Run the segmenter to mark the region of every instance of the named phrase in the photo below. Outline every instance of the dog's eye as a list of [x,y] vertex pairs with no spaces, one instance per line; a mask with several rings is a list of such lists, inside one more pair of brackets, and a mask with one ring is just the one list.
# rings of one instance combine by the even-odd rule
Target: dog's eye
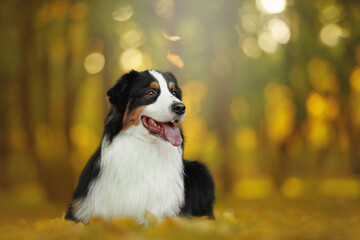
[[175,95],[173,96],[177,97],[177,94],[175,89],[172,89],[171,91],[172,95]]
[[147,96],[151,96],[149,97],[155,96],[155,91],[154,90],[150,90],[149,92],[148,90]]

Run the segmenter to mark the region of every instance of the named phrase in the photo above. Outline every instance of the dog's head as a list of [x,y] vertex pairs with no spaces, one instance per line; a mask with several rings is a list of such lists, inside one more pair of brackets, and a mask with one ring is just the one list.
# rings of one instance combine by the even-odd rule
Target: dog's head
[[109,100],[112,105],[112,109],[107,118],[105,126],[105,134],[107,134],[111,141],[113,137],[121,131],[125,132],[129,131],[141,138],[153,141],[163,140],[168,141],[175,146],[180,146],[183,141],[181,136],[180,127],[185,115],[185,105],[181,102],[182,96],[181,90],[178,86],[176,78],[169,72],[164,73],[154,70],[141,72],[133,71],[122,76],[121,78],[107,93]]

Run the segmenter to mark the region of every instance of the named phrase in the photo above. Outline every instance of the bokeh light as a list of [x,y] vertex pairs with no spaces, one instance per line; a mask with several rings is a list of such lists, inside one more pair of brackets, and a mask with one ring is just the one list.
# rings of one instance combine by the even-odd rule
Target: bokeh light
[[279,43],[284,44],[288,43],[288,42],[290,39],[291,34],[290,33],[290,29],[288,25],[282,20],[278,18],[272,18],[268,23],[268,27],[269,31],[275,40]]
[[258,44],[260,48],[264,51],[268,53],[275,53],[278,48],[278,46],[277,42],[271,33],[265,31],[261,33],[258,38]]
[[334,120],[338,117],[340,113],[340,109],[339,104],[335,97],[331,96],[325,97],[320,94],[316,92],[311,92],[307,99],[306,105],[309,115],[314,118],[323,119],[325,118],[329,120]]
[[252,37],[246,37],[248,38],[244,38],[241,43],[241,47],[244,53],[248,56],[253,58],[257,58],[261,55],[261,51],[259,47],[256,39]]
[[238,148],[239,148],[243,151],[247,151],[254,150],[257,145],[257,135],[256,130],[250,127],[246,127],[244,128],[240,128],[235,137],[235,141]]
[[346,15],[344,10],[342,6],[336,5],[329,5],[321,10],[319,17],[320,21],[324,24],[327,24],[336,23],[342,20],[345,16]]
[[292,133],[295,122],[295,118],[296,110],[293,100],[292,91],[288,87],[281,84],[273,83],[269,83],[266,87],[264,93],[266,101],[265,116],[266,129],[268,137],[275,143],[280,143],[286,140],[288,136]]
[[353,90],[360,93],[360,67],[355,67],[352,72],[350,76],[350,83]]
[[124,32],[126,33],[121,34],[119,41],[120,46],[124,49],[134,48],[138,48],[142,46],[146,41],[146,38],[144,32],[140,30],[136,29],[131,29],[131,30]]
[[332,47],[336,46],[344,35],[342,28],[339,25],[335,24],[327,24],[321,29],[320,34],[320,38],[322,42],[328,46]]
[[271,195],[274,188],[273,182],[268,178],[266,177],[261,177],[263,178],[251,179],[243,179],[243,180],[236,183],[234,187],[234,193],[237,197],[245,199],[259,199],[268,197]]
[[172,0],[157,0],[154,7],[156,15],[160,17],[161,18],[166,19],[170,18],[173,14],[174,8],[174,1]]
[[258,29],[258,16],[254,14],[242,14],[241,10],[240,13],[241,25],[244,30],[251,33],[256,33]]
[[103,54],[98,52],[96,52],[89,54],[85,59],[84,63],[84,67],[87,72],[91,74],[95,74],[99,72],[104,68],[105,64],[105,59]]
[[308,66],[308,70],[311,84],[315,90],[322,93],[327,92],[333,93],[337,93],[339,89],[338,79],[337,79],[335,67],[332,63],[326,60],[319,58],[313,58],[309,61]]
[[334,178],[330,178],[330,179],[323,180],[319,185],[319,192],[325,195],[332,197],[338,198],[357,199],[360,197],[360,183],[358,179],[349,178],[349,179]]
[[333,134],[334,134],[333,129],[333,127],[326,121],[314,119],[310,119],[308,122],[307,131],[308,129],[307,138],[312,147],[317,150],[322,150],[327,148],[332,140]]
[[130,70],[139,68],[141,65],[143,61],[143,55],[141,51],[135,48],[130,48],[132,49],[128,49],[121,54],[119,62],[120,64],[120,68],[125,72]]
[[130,5],[125,5],[118,8],[114,11],[112,15],[114,20],[122,22],[129,20],[133,15],[134,11],[132,6]]
[[266,14],[277,14],[282,12],[285,10],[287,2],[285,1],[287,0],[257,0],[256,2],[258,9],[262,12]]
[[325,113],[326,105],[325,99],[318,93],[314,92],[312,92],[309,96],[306,103],[307,109],[310,115],[314,116],[315,117],[324,117]]

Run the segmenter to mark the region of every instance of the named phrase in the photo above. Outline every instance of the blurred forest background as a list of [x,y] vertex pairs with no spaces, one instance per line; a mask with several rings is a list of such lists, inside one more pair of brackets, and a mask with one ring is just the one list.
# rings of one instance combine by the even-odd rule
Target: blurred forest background
[[244,0],[240,1],[202,0],[162,0],[140,1],[108,0],[37,0],[25,1],[1,0],[0,5],[0,45],[2,50],[0,67],[0,205],[9,202],[19,204],[60,203],[63,207],[68,203],[82,168],[101,141],[104,117],[110,108],[105,93],[123,73],[133,69],[138,71],[153,68],[174,73],[183,90],[187,113],[184,125],[186,159],[205,161],[214,175],[219,199],[229,196],[239,199],[256,199],[279,195],[291,198],[308,198],[317,196],[356,199],[360,197],[360,1],[316,0],[312,1],[280,0]]

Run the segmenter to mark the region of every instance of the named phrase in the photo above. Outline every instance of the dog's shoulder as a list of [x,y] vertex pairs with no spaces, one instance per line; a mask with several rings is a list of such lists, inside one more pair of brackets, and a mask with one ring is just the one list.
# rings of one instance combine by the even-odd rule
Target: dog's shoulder
[[208,169],[205,164],[197,161],[193,161],[183,160],[184,168],[185,197],[185,204],[182,209],[181,212],[182,215],[190,216],[207,216],[213,219],[213,206],[215,199],[215,192],[214,194],[215,185],[209,170]]
[[83,198],[88,194],[90,183],[98,177],[100,172],[99,162],[100,160],[101,148],[99,147],[96,151],[91,157],[82,171],[79,180],[78,184],[74,193],[72,202],[69,204],[66,215],[65,214],[65,219],[73,220],[77,220],[74,215],[74,208],[73,210],[74,205],[79,199]]

